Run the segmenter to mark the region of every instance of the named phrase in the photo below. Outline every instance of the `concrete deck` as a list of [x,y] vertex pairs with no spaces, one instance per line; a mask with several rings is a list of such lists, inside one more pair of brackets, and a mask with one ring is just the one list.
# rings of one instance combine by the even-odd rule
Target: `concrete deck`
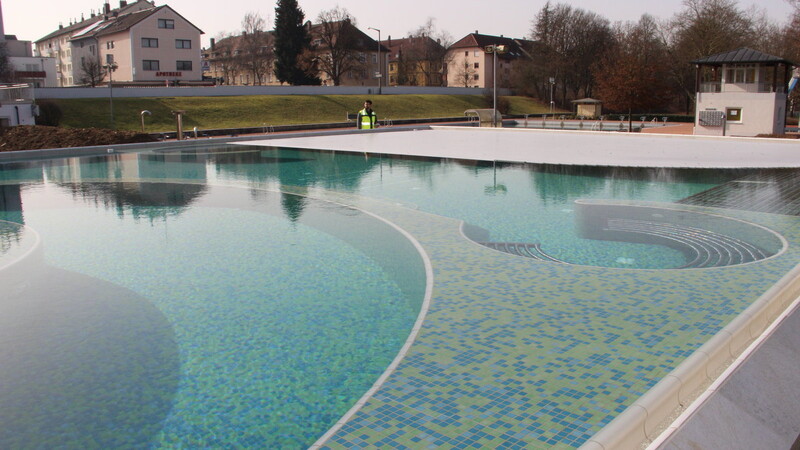
[[[313,135],[291,138],[275,138],[262,141],[251,141],[252,144],[329,150],[477,160],[574,165],[633,167],[713,168],[789,168],[800,167],[800,141],[791,139],[712,137],[678,135],[496,128],[430,127],[430,129],[401,132],[382,132],[400,130],[390,129],[342,135]],[[428,145],[418,145],[423,139]]]

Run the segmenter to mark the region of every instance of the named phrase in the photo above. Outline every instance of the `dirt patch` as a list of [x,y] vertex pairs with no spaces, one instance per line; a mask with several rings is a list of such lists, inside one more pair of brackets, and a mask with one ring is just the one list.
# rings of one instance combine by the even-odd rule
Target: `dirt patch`
[[146,142],[153,142],[157,140],[148,134],[127,131],[114,131],[105,129],[89,128],[74,129],[44,126],[20,126],[0,130],[0,151],[28,150],[106,145]]

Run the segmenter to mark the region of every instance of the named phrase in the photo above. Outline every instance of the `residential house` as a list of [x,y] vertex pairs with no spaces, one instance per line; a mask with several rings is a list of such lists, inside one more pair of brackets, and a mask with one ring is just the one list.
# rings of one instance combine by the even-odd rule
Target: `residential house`
[[85,84],[102,68],[101,78],[121,84],[172,84],[180,82],[198,82],[202,80],[202,71],[200,53],[200,36],[203,32],[167,5],[157,7],[145,0],[139,0],[131,4],[121,0],[119,8],[112,10],[107,2],[101,12],[52,33],[35,42],[39,55],[54,55],[57,59],[60,86],[71,86]]
[[323,85],[360,86],[380,86],[386,71],[382,67],[389,50],[347,20],[317,24],[305,23],[311,35],[311,53]]
[[518,39],[480,34],[476,31],[459,40],[449,47],[445,61],[447,61],[447,85],[453,87],[491,88],[494,84],[494,55],[486,50],[494,45],[504,50],[497,53],[497,87],[505,87],[509,85],[515,64],[522,58],[530,57],[525,48],[533,42]]
[[788,90],[788,85],[792,77],[792,68],[796,64],[785,59],[746,48],[739,49],[709,56],[692,62],[697,65],[696,110],[694,134],[715,135],[755,136],[759,134],[784,134]]
[[236,36],[230,36],[217,40],[211,37],[209,48],[203,50],[204,77],[220,85],[275,85],[279,83],[274,74],[274,54],[273,47],[274,33],[270,31],[258,32],[258,36],[251,40],[246,33]]
[[445,63],[445,56],[447,49],[438,42],[427,36],[421,36],[398,39],[390,38],[381,42],[383,46],[389,49],[388,62],[389,86],[442,86],[446,84]]

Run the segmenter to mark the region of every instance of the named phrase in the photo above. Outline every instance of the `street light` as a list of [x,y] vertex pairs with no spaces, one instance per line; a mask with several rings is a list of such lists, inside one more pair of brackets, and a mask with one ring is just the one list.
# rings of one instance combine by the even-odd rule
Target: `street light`
[[378,95],[382,94],[381,90],[382,84],[382,76],[381,53],[381,30],[373,27],[368,27],[369,30],[377,31],[378,35],[378,75]]
[[113,72],[119,67],[115,62],[111,62],[103,66],[107,71],[109,75],[109,89],[110,109],[110,113],[111,123],[112,129],[115,129],[114,117],[113,106]]
[[550,88],[550,114],[553,115],[554,113],[553,89],[555,84],[555,80],[554,76],[549,78]]
[[493,122],[493,127],[497,127],[497,79],[496,72],[497,58],[497,54],[504,54],[508,52],[508,46],[504,45],[499,45],[495,44],[484,47],[484,51],[493,55],[493,117],[492,124]]

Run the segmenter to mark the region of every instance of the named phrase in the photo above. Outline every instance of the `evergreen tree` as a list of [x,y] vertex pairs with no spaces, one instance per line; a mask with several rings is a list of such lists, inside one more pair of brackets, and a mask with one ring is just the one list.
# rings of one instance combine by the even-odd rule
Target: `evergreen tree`
[[310,46],[310,38],[308,30],[304,26],[304,14],[296,0],[278,0],[275,10],[275,75],[281,83],[285,82],[293,85],[308,84],[319,84],[319,79],[308,73],[301,64],[301,57]]

